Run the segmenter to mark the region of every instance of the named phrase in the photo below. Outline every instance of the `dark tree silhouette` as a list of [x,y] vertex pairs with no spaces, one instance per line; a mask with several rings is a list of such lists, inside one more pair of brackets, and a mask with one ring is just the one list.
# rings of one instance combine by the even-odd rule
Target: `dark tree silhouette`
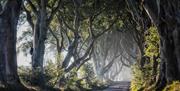
[[161,62],[160,75],[159,80],[157,84],[158,88],[158,90],[162,89],[167,83],[172,83],[172,81],[179,80],[180,80],[180,25],[180,9],[179,4],[180,6],[180,1],[178,0],[170,0],[172,1],[166,0],[145,0],[142,2],[144,8],[155,25],[157,26],[160,38],[160,54]]
[[0,83],[6,87],[10,90],[16,91],[17,90],[23,88],[23,85],[22,85],[18,76],[17,69],[17,63],[16,46],[16,40],[17,26],[20,13],[22,0],[7,0],[2,7],[2,4],[0,4],[1,7],[0,8],[1,12],[0,10]]

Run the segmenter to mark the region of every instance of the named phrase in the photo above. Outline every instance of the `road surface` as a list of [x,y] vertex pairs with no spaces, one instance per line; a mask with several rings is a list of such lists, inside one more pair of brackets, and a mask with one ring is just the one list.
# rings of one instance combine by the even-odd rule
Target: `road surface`
[[130,82],[122,81],[118,82],[115,82],[108,86],[108,88],[102,91],[130,91]]

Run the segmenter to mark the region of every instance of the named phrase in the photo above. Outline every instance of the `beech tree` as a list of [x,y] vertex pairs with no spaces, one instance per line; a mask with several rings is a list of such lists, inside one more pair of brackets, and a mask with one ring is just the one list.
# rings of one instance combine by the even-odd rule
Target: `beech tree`
[[160,38],[160,50],[161,56],[160,54],[161,61],[160,76],[158,84],[159,88],[165,87],[166,83],[172,83],[172,81],[179,80],[180,80],[180,48],[179,50],[180,42],[180,37],[179,39],[180,30],[179,26],[180,22],[180,15],[179,11],[180,9],[179,4],[180,6],[180,1],[174,0],[168,1],[170,0],[152,0],[150,1],[146,0],[143,2],[143,6],[151,19],[156,26],[157,26]]
[[23,87],[18,76],[17,69],[17,63],[16,46],[16,37],[18,21],[20,13],[21,8],[22,0],[8,0],[6,1],[1,1],[0,4],[0,80],[1,86],[3,86],[7,87],[7,88],[12,90],[11,88],[12,87],[16,87],[12,89],[14,90],[19,89],[21,89],[18,87]]
[[[138,62],[142,70],[146,60],[145,55],[145,33],[151,24],[156,26],[159,34],[160,40],[160,60],[161,58],[159,77],[156,83],[157,90],[161,90],[167,84],[171,83],[176,80],[180,81],[180,12],[180,1],[176,0],[114,0],[110,1],[104,0],[85,0],[87,1],[79,0],[24,0],[24,3],[20,0],[0,0],[0,11],[0,83],[6,86],[12,85],[12,86],[17,84],[21,85],[18,75],[17,71],[16,38],[17,27],[22,4],[23,5],[22,9],[26,12],[27,20],[32,28],[33,36],[33,45],[31,49],[32,55],[32,85],[45,86],[44,71],[44,63],[45,45],[48,38],[48,33],[51,33],[54,38],[55,38],[58,56],[63,54],[62,50],[65,50],[67,53],[64,58],[62,63],[60,69],[64,69],[65,73],[70,72],[72,69],[77,68],[77,70],[86,62],[91,59],[91,55],[93,52],[94,44],[98,42],[97,39],[104,34],[107,36],[112,27],[116,26],[121,19],[124,24],[124,28],[131,31],[134,40],[139,48],[140,52],[140,58]],[[112,57],[112,61],[105,65],[104,70],[102,73],[106,73],[113,64],[117,55],[120,58],[118,54],[120,52],[121,48],[116,49],[115,47],[110,53]],[[101,52],[95,53],[96,57],[100,53],[104,56],[104,61],[107,57],[108,52],[108,48],[111,43],[104,45],[104,43],[109,40],[105,40],[98,43],[103,43],[98,49],[101,49]],[[53,27],[57,27],[60,31],[56,34]],[[52,21],[58,25],[51,26]],[[114,41],[119,38],[118,36],[110,36],[116,37]],[[103,45],[106,50],[102,52]],[[121,42],[116,44],[121,45]],[[127,51],[129,49],[123,48]],[[123,55],[129,55],[127,53]],[[153,66],[157,68],[157,65]],[[75,59],[72,61],[71,59]]]
[[[49,26],[54,16],[58,10],[60,6],[61,0],[54,0],[50,1],[46,0],[40,0],[36,1],[26,0],[27,3],[24,3],[24,9],[27,15],[27,20],[32,28],[33,32],[33,40],[32,57],[32,73],[33,71],[32,80],[32,84],[42,86],[45,84],[44,81],[44,75],[43,77],[44,71],[43,67],[44,61],[44,56],[45,46],[45,42],[47,38],[47,34]],[[29,5],[30,9],[27,8]]]
[[[179,31],[180,12],[179,14],[180,6],[179,8],[180,2],[180,1],[176,0],[170,0],[172,1],[166,0],[126,0],[127,2],[127,4],[132,5],[131,9],[134,10],[133,14],[135,15],[140,11],[137,11],[137,8],[134,8],[138,5],[142,6],[143,8],[146,12],[149,17],[152,21],[152,23],[156,25],[160,38],[160,60],[161,58],[160,69],[159,78],[157,84],[157,90],[160,90],[167,85],[166,84],[172,83],[172,81],[179,80],[180,80],[180,65],[179,67],[180,61],[180,52],[179,48],[180,44],[179,45],[180,40],[179,36],[180,29]],[[145,20],[146,15],[142,16],[137,16],[135,17],[139,17]]]
[[[59,9],[59,11],[56,17],[59,23],[58,26],[59,24],[58,30],[60,30],[60,38],[57,33],[58,32],[50,30],[50,31],[54,37],[56,42],[58,54],[61,54],[62,48],[67,52],[67,53],[62,63],[62,68],[67,72],[71,71],[75,67],[79,68],[86,62],[90,59],[90,55],[92,51],[94,43],[98,37],[99,37],[112,28],[117,22],[119,18],[119,14],[118,9],[119,2],[115,4],[114,2],[108,2],[104,1],[100,2],[105,4],[99,5],[98,6],[98,1],[88,1],[74,0],[73,2],[70,0],[65,0],[67,1],[62,1],[62,5]],[[72,57],[74,61],[73,63],[69,65]],[[114,4],[114,6],[110,6],[110,4]],[[116,10],[112,11],[112,8]],[[107,12],[111,12],[113,14],[111,14]],[[111,8],[111,10],[108,9]],[[71,14],[73,15],[68,15]]]
[[137,57],[137,52],[138,48],[134,40],[133,41],[133,36],[131,36],[131,31],[116,30],[116,28],[113,28],[113,30],[108,32],[107,32],[100,37],[96,41],[94,46],[93,57],[93,62],[95,66],[95,71],[99,79],[111,79],[111,80],[120,75],[121,71],[122,71],[123,67],[130,67],[135,61]]

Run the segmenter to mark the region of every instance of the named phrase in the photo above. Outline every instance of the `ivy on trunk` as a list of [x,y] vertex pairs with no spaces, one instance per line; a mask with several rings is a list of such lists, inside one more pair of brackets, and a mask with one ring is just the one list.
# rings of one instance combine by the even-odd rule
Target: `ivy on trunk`
[[180,26],[179,28],[180,22],[180,11],[179,4],[180,6],[180,1],[174,0],[168,1],[170,0],[144,0],[143,4],[146,11],[149,15],[152,20],[156,25],[157,26],[160,38],[160,54],[161,62],[160,75],[159,80],[157,85],[159,90],[163,88],[166,84],[172,83],[172,81],[179,80],[180,80]]

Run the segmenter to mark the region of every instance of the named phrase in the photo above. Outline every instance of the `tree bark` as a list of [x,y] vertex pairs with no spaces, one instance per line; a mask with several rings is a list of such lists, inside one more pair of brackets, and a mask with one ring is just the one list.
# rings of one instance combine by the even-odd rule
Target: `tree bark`
[[[32,80],[32,85],[40,86],[44,86],[45,85],[44,76],[44,70],[43,66],[45,50],[45,41],[47,38],[47,32],[50,24],[53,18],[56,14],[57,10],[58,11],[61,4],[61,0],[54,0],[54,5],[49,11],[48,6],[49,6],[47,1],[45,0],[38,0],[35,5],[32,0],[26,0],[27,2],[30,6],[31,10],[29,12],[26,8],[28,7],[23,7],[25,10],[27,14],[27,19],[32,28],[33,32],[33,38],[32,62],[32,75],[31,82]],[[32,11],[35,14],[36,20],[34,25],[32,18],[31,13],[31,12]],[[58,3],[57,5],[55,4]]]
[[166,81],[169,84],[176,80],[180,80],[180,26],[179,28],[180,22],[180,9],[178,6],[180,5],[180,1],[174,0],[168,1],[170,0],[144,0],[143,5],[144,3],[144,7],[152,20],[156,25],[157,26],[160,38],[160,44],[161,64],[160,73],[160,77],[159,77],[161,81],[157,83],[164,83],[162,84],[158,84],[161,85],[159,89],[161,89],[166,85]]
[[[18,21],[20,13],[22,0],[8,0],[5,5],[5,7],[1,9],[0,14],[0,82],[6,87],[10,90],[17,90],[23,88],[24,88],[19,79],[17,71],[17,60],[16,47],[17,29]],[[26,89],[22,89],[24,90]]]
[[32,78],[32,83],[33,85],[44,86],[44,75],[43,77],[44,71],[43,67],[45,48],[45,42],[47,35],[47,29],[48,31],[47,24],[48,26],[47,21],[46,11],[45,8],[40,10],[40,14],[37,18],[36,23],[34,29],[34,33],[33,38],[34,36],[33,48],[32,63],[32,73],[33,71]]
[[0,56],[1,60],[0,60],[2,64],[1,67],[3,68],[1,72],[1,74],[4,74],[5,81],[9,84],[12,84],[19,83],[19,79],[17,73],[17,66],[16,49],[16,39],[17,25],[20,12],[20,2],[22,1],[14,0],[8,0],[6,5],[0,16],[0,36],[1,40],[0,46],[2,47],[0,51],[1,51]]

